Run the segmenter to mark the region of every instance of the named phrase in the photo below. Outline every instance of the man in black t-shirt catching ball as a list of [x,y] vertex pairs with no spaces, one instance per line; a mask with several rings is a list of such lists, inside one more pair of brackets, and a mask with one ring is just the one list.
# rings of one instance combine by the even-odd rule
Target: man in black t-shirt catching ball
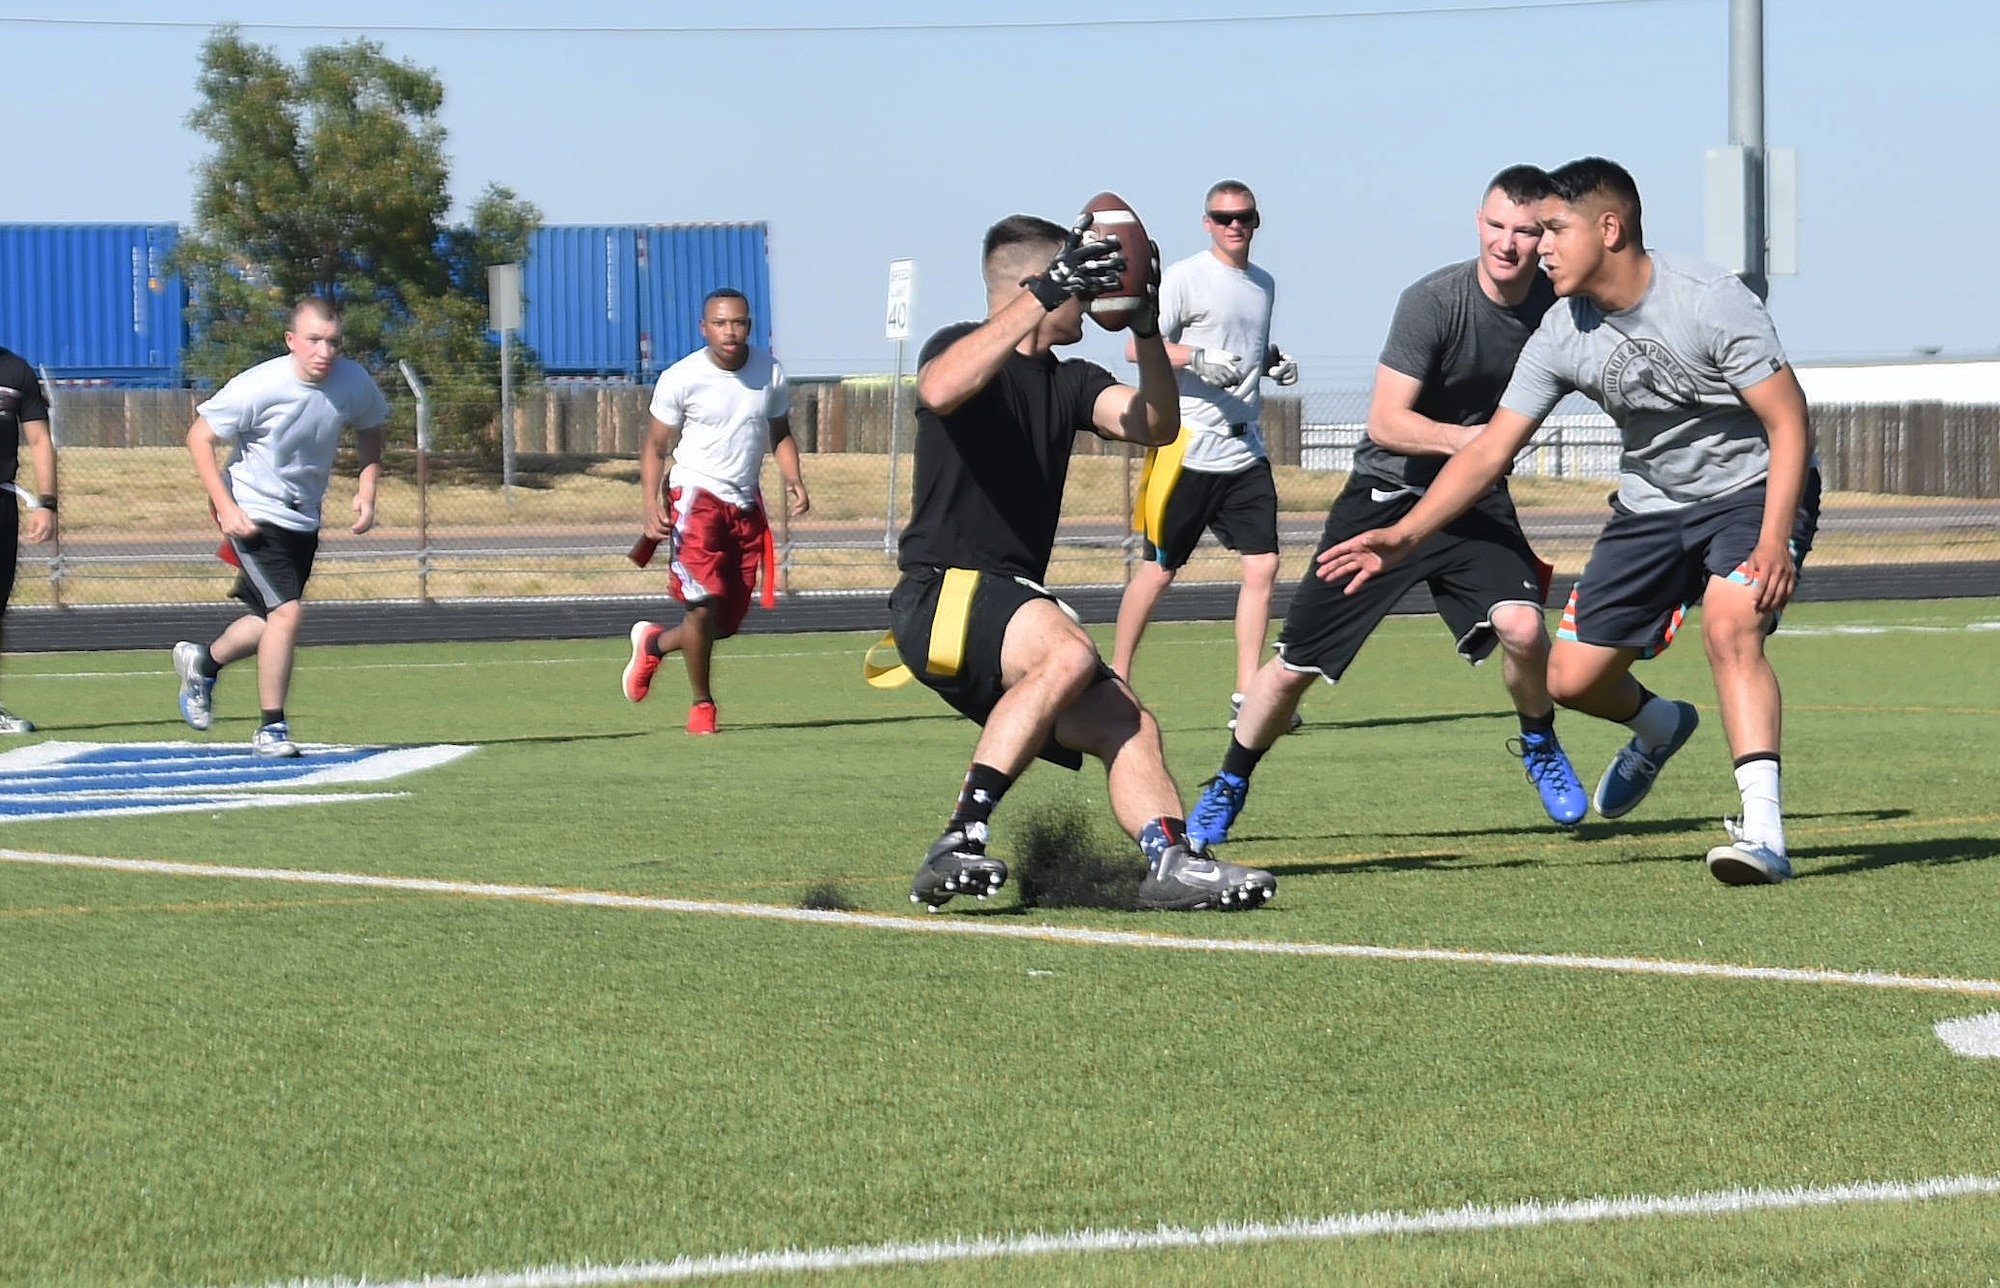
[[[1259,907],[1276,891],[1271,874],[1189,853],[1179,792],[1166,769],[1159,727],[1128,686],[1114,675],[1072,613],[1044,588],[1074,436],[1081,431],[1149,447],[1169,443],[1179,429],[1178,386],[1158,333],[1158,254],[1152,246],[1122,247],[1091,232],[1087,215],[1072,229],[1019,214],[992,226],[982,246],[988,318],[945,328],[926,343],[919,361],[914,512],[900,542],[901,578],[889,602],[899,654],[914,676],[984,728],[948,825],[917,870],[911,898],[934,909],[959,893],[984,897],[1004,884],[1008,868],[985,851],[990,816],[1004,793],[1037,756],[1076,769],[1086,753],[1105,762],[1113,813],[1145,853],[1148,870],[1139,892],[1140,907],[1158,910]],[[1121,385],[1094,363],[1056,358],[1053,349],[1081,339],[1085,301],[1117,287],[1125,255],[1152,257],[1152,296],[1133,318],[1141,387]]]

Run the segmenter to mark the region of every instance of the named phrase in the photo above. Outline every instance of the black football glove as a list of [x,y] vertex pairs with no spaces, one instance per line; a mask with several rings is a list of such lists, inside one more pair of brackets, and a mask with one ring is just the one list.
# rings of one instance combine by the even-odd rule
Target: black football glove
[[1138,308],[1133,311],[1129,325],[1133,335],[1139,338],[1156,338],[1160,333],[1158,320],[1159,312],[1159,294],[1161,282],[1161,259],[1157,241],[1148,241],[1150,263],[1145,295]]
[[1071,298],[1089,299],[1119,286],[1126,265],[1115,236],[1097,238],[1090,231],[1094,216],[1086,212],[1079,216],[1059,250],[1041,274],[1025,279],[1021,283],[1047,311],[1053,312]]

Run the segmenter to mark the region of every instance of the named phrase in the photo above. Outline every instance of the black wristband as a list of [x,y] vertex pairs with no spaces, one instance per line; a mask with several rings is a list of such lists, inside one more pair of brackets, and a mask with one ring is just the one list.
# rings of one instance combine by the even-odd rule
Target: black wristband
[[1059,308],[1070,298],[1069,294],[1051,280],[1047,274],[1039,274],[1022,280],[1020,284],[1032,294],[1047,312],[1052,312]]
[[43,509],[52,514],[56,513],[58,509],[57,497],[53,494],[39,497],[39,508]]

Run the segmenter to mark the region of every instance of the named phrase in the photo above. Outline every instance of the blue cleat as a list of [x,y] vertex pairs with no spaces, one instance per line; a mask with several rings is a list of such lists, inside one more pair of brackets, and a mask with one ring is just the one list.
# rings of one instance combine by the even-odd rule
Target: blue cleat
[[1536,787],[1543,807],[1550,818],[1562,827],[1572,827],[1582,820],[1589,808],[1589,799],[1567,756],[1554,733],[1525,733],[1519,738],[1508,742],[1509,749],[1522,759],[1527,777]]
[[1684,702],[1674,702],[1679,718],[1674,737],[1664,746],[1650,749],[1643,747],[1636,738],[1619,751],[1599,782],[1593,802],[1600,816],[1609,819],[1621,817],[1640,805],[1649,793],[1661,768],[1691,737],[1699,724],[1699,714],[1694,706]]
[[1229,828],[1240,814],[1247,800],[1249,781],[1231,774],[1219,773],[1204,784],[1203,791],[1187,821],[1187,833],[1191,849],[1198,853],[1227,840]]

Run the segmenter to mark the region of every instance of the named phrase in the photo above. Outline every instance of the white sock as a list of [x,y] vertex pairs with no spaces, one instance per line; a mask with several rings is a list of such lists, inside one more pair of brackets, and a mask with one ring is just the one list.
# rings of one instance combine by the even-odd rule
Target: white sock
[[1645,703],[1633,717],[1623,723],[1633,731],[1641,746],[1649,750],[1658,749],[1671,743],[1679,727],[1678,709],[1674,703],[1655,694]]
[[1763,845],[1779,855],[1787,854],[1781,808],[1781,769],[1779,760],[1773,756],[1761,756],[1736,766],[1734,772],[1741,795],[1743,807],[1741,829],[1744,841]]

